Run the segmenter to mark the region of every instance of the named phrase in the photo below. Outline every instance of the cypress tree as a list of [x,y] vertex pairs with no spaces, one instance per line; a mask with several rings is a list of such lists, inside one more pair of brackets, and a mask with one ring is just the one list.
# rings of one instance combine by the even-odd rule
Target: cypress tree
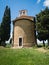
[[5,9],[5,10],[2,21],[1,26],[2,32],[1,30],[2,34],[1,38],[3,43],[1,44],[5,45],[5,41],[8,41],[10,37],[11,24],[11,18],[10,9],[7,5]]

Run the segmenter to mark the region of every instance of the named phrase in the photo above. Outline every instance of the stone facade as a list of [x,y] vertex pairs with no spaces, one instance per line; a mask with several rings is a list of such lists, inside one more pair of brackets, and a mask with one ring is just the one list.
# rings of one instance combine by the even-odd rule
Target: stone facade
[[36,42],[35,37],[35,24],[34,17],[28,16],[22,16],[24,15],[21,16],[17,18],[13,21],[13,46],[16,47],[30,47],[34,45],[35,45]]

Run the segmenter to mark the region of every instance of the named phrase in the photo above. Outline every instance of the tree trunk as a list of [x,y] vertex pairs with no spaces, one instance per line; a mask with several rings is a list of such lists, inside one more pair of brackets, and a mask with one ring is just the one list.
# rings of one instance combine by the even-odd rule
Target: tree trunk
[[45,44],[43,39],[43,45],[45,48]]
[[48,47],[49,45],[49,38],[48,40]]
[[6,46],[5,41],[3,41],[0,43],[2,44],[0,45],[5,47]]

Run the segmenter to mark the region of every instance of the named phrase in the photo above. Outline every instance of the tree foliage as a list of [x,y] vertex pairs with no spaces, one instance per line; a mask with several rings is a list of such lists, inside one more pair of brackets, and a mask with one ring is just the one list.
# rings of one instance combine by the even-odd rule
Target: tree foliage
[[[36,14],[37,24],[36,22],[37,28],[37,30],[36,28],[38,35],[37,36],[40,41],[43,40],[43,41],[46,40],[48,39],[49,41],[49,10],[47,6],[45,9],[46,10],[41,11],[37,16]],[[44,46],[45,46],[44,42],[43,42]]]
[[1,24],[0,26],[0,46],[1,44]]
[[10,36],[11,23],[11,18],[10,9],[7,5],[5,9],[5,10],[2,21],[1,26],[1,38],[2,42],[8,41],[8,40]]

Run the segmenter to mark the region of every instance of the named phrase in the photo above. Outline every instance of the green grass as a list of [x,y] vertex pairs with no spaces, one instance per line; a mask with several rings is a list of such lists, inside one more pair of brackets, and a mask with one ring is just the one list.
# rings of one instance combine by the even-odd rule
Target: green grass
[[0,65],[49,65],[49,52],[44,52],[46,53],[40,52],[32,48],[28,48],[16,49],[4,48],[0,48]]

